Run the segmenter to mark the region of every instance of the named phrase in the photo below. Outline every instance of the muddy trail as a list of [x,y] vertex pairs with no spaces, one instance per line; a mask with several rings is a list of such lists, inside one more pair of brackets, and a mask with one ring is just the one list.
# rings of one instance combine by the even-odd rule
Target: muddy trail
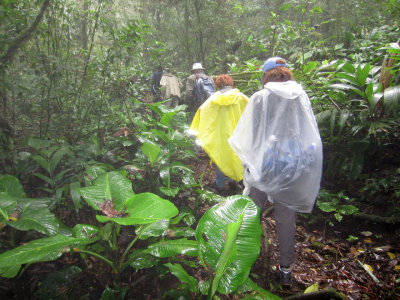
[[[273,205],[269,204],[262,213],[262,219],[263,235],[260,255],[252,269],[251,276],[260,286],[283,298],[289,297],[299,293],[303,293],[307,288],[323,290],[334,289],[348,299],[400,299],[400,228],[392,225],[383,225],[346,216],[341,222],[334,222],[333,226],[328,223],[328,216],[317,208],[310,214],[298,214],[296,225],[296,261],[292,268],[292,284],[290,290],[285,290],[280,286],[276,277],[276,265],[279,260],[279,251],[273,216]],[[203,182],[212,190],[216,191],[214,187],[215,173],[215,166],[211,165],[208,156],[202,155],[194,167],[199,172],[205,172]],[[222,195],[227,196],[238,193],[240,189],[232,192],[227,185]]]

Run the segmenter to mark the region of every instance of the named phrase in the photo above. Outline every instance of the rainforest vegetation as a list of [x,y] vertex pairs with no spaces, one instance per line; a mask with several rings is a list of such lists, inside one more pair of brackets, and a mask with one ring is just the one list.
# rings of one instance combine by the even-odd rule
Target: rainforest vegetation
[[[400,299],[400,0],[150,0],[0,0],[0,299]],[[220,193],[214,190],[215,168],[205,154],[194,150],[194,140],[187,133],[189,125],[186,102],[172,108],[153,100],[150,88],[152,75],[158,65],[178,77],[184,85],[194,62],[201,62],[209,75],[230,74],[236,87],[249,97],[260,88],[261,65],[270,56],[281,56],[287,60],[297,82],[301,83],[309,95],[323,141],[324,163],[321,187],[313,213],[298,216],[296,231],[296,262],[293,268],[293,283],[290,290],[283,289],[275,279],[273,267],[277,262],[278,248],[270,206],[263,213],[239,190]]]

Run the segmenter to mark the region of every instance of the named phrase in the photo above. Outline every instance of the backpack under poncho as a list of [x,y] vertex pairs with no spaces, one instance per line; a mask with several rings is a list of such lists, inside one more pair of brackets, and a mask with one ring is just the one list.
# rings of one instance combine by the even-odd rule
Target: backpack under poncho
[[248,193],[250,187],[254,187],[266,193],[271,201],[276,201],[299,212],[311,212],[319,190],[322,171],[322,144],[316,121],[307,95],[300,85],[293,81],[285,82],[271,82],[266,84],[263,90],[256,93],[252,96],[245,110],[242,115],[232,136],[228,141],[231,146],[241,160],[245,168],[243,181],[246,187],[245,191]]

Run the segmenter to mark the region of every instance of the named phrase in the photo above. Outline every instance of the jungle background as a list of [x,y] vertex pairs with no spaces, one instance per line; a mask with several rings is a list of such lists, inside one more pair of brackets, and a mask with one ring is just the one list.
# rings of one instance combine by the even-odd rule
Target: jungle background
[[[317,299],[398,299],[400,295],[399,199],[400,195],[400,89],[399,0],[286,0],[97,0],[0,0],[0,7],[0,295],[1,299],[203,299],[274,299],[313,296]],[[324,167],[321,188],[313,214],[298,216],[296,236],[296,259],[291,290],[283,290],[273,276],[278,250],[270,208],[256,216],[262,220],[251,224],[246,241],[256,253],[254,257],[239,257],[242,232],[232,224],[253,221],[248,215],[257,213],[250,200],[240,195],[240,188],[219,193],[214,190],[215,168],[204,153],[194,152],[194,141],[186,134],[188,127],[185,102],[172,110],[160,103],[153,103],[150,88],[152,74],[159,65],[185,83],[194,62],[201,62],[209,75],[231,74],[237,87],[249,97],[260,88],[261,68],[264,59],[279,55],[287,60],[296,80],[306,89],[314,109],[324,146]],[[225,201],[235,209],[223,211],[226,218],[211,219]],[[219,242],[218,250],[202,252],[211,235]],[[212,233],[213,227],[228,228],[225,236]]]

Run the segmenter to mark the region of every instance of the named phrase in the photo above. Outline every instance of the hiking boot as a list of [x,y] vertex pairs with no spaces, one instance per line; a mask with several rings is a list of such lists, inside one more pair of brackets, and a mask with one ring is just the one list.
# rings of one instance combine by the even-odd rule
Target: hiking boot
[[217,193],[221,193],[225,191],[225,188],[224,187],[220,187],[214,182],[213,186],[214,190],[216,190]]
[[277,271],[279,275],[280,285],[281,283],[282,287],[286,288],[290,287],[291,281],[291,271],[290,267],[286,268],[278,265],[277,267]]

